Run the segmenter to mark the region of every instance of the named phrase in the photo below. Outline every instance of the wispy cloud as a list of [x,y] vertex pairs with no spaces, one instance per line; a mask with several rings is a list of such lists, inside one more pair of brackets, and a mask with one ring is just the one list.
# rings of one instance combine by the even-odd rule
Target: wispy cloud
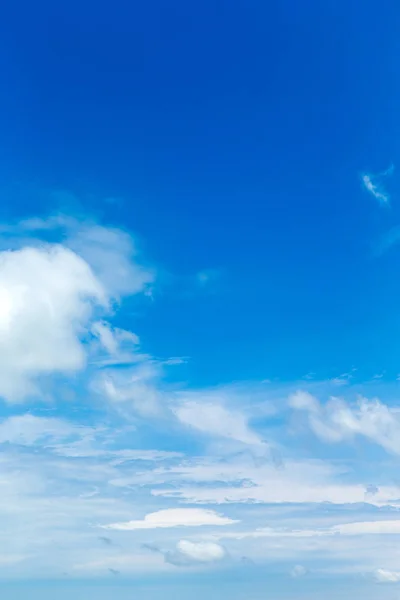
[[392,164],[388,169],[380,173],[376,174],[369,173],[365,173],[361,176],[362,182],[366,190],[372,194],[382,205],[388,205],[390,202],[390,195],[386,191],[383,185],[382,180],[393,173],[394,167]]
[[177,417],[182,423],[200,431],[206,435],[215,435],[234,440],[249,445],[263,445],[264,443],[258,434],[251,430],[247,422],[246,416],[242,412],[225,408],[218,397],[208,397],[206,393],[204,398],[199,392],[195,401],[189,394],[189,400],[185,400],[176,407],[174,411]]
[[375,572],[375,578],[377,582],[382,583],[396,583],[400,582],[400,572],[396,571],[391,571],[383,569],[377,569]]
[[306,412],[311,430],[322,440],[332,443],[344,442],[350,440],[356,436],[362,436],[374,443],[379,445],[387,451],[396,454],[400,454],[400,424],[399,413],[377,399],[371,401],[360,397],[356,405],[350,405],[340,398],[333,397],[324,405],[320,404],[317,398],[305,391],[299,391],[290,397],[290,404],[293,409]]

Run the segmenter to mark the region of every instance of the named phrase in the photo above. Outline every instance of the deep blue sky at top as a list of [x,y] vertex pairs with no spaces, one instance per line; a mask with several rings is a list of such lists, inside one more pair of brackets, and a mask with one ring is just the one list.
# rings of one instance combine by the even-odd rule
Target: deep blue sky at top
[[[386,368],[392,374],[399,372],[399,249],[377,259],[371,257],[371,246],[379,235],[400,222],[400,197],[395,175],[391,180],[392,211],[383,210],[360,188],[360,171],[380,171],[399,161],[399,8],[395,1],[211,1],[43,2],[24,2],[4,9],[0,29],[0,66],[3,80],[0,98],[0,137],[2,213],[9,218],[52,209],[44,190],[67,189],[81,197],[86,211],[96,210],[110,222],[130,227],[140,235],[146,256],[167,273],[156,300],[133,325],[149,351],[162,356],[187,355],[193,357],[186,374],[194,384],[210,384],[242,378],[297,378],[312,370],[324,378],[356,365],[369,376]],[[220,277],[208,290],[188,292],[196,272],[205,269],[219,269]],[[123,198],[123,203],[107,204],[100,200],[108,196]]]

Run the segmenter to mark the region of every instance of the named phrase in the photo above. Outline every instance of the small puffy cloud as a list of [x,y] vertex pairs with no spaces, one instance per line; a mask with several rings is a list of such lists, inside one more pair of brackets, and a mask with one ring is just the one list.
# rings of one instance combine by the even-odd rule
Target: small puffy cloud
[[387,570],[383,569],[377,569],[374,574],[376,581],[380,583],[396,583],[400,582],[400,572]]
[[382,179],[387,176],[392,174],[394,169],[392,164],[387,170],[383,172],[378,174],[366,173],[361,176],[362,182],[366,190],[370,193],[383,205],[388,205],[390,200],[390,196],[385,190],[382,184]]
[[172,552],[164,552],[165,561],[176,566],[190,566],[198,564],[208,564],[217,562],[223,560],[226,556],[226,552],[223,546],[213,542],[193,542],[185,540],[182,540],[178,542],[176,550]]
[[307,569],[302,565],[296,565],[291,569],[290,574],[292,578],[299,578],[305,576],[307,573]]
[[396,454],[400,454],[400,422],[399,413],[377,399],[371,401],[365,398],[360,398],[356,405],[352,406],[339,398],[331,398],[325,405],[321,405],[317,399],[306,392],[299,391],[289,397],[289,403],[292,408],[306,412],[308,416],[308,422],[311,429],[321,440],[332,443],[349,440],[358,434],[379,445],[387,451]]
[[143,547],[154,553],[163,554],[165,562],[180,567],[184,567],[214,563],[223,560],[227,555],[225,548],[219,544],[212,542],[194,542],[186,540],[180,540],[174,550],[165,550],[153,544],[144,543]]
[[119,523],[115,523],[102,526],[105,529],[123,530],[127,531],[141,529],[167,528],[178,527],[196,527],[208,525],[221,526],[233,524],[238,522],[229,518],[220,515],[214,511],[196,508],[178,508],[176,509],[167,509],[148,514],[141,520],[137,520]]
[[202,562],[211,562],[220,560],[224,558],[226,554],[225,550],[221,545],[210,542],[199,542],[197,543],[185,540],[181,540],[178,544],[177,547],[180,553],[195,561]]
[[226,438],[250,445],[262,445],[263,443],[261,439],[248,425],[246,416],[240,412],[233,409],[228,409],[218,403],[218,398],[214,402],[208,399],[205,402],[188,400],[176,407],[174,411],[178,419],[184,424],[200,431],[205,434]]

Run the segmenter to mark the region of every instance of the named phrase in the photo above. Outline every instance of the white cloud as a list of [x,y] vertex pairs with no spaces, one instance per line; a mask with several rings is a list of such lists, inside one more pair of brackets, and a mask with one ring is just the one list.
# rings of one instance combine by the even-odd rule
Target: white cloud
[[378,582],[383,583],[396,583],[400,582],[400,572],[391,571],[382,569],[377,569],[375,572],[375,578]]
[[291,395],[289,399],[289,403],[292,408],[299,410],[307,410],[311,412],[319,411],[319,404],[316,398],[309,393],[305,391],[300,390]]
[[138,260],[138,251],[136,244],[131,235],[120,229],[109,227],[105,227],[91,220],[81,220],[62,214],[57,214],[44,218],[32,218],[26,219],[13,226],[2,226],[2,230],[14,235],[28,232],[30,236],[50,231],[59,232],[63,245],[71,249],[88,263],[97,277],[108,291],[111,296],[115,297],[134,294],[149,289],[155,278],[155,274],[153,270],[142,265]]
[[98,345],[92,344],[91,353],[91,363],[103,367],[109,367],[141,363],[151,360],[149,356],[144,354],[139,351],[139,339],[137,335],[130,331],[114,327],[104,320],[94,322],[91,328],[91,332],[98,341]]
[[141,520],[132,521],[121,523],[117,523],[101,526],[106,529],[128,530],[179,527],[197,527],[207,525],[215,525],[220,526],[233,524],[237,521],[222,516],[215,512],[216,511],[194,508],[176,508],[174,509],[167,509],[148,514]]
[[245,415],[240,412],[233,409],[228,409],[218,403],[218,398],[213,402],[211,398],[207,397],[206,401],[194,401],[190,400],[182,402],[174,411],[179,420],[183,423],[208,435],[215,435],[234,440],[249,445],[262,445],[263,443],[260,437],[249,428]]
[[290,396],[289,403],[292,408],[305,411],[308,415],[308,423],[313,432],[322,440],[333,443],[349,440],[358,434],[383,447],[386,451],[396,454],[400,454],[400,415],[397,411],[382,403],[377,399],[370,401],[365,398],[360,398],[355,406],[350,405],[340,398],[331,398],[323,407],[317,399],[306,392],[300,391]]
[[389,201],[389,195],[385,192],[375,183],[373,183],[372,175],[365,174],[362,176],[362,180],[365,187],[373,196],[383,204],[387,204]]
[[[211,566],[227,556],[261,558],[263,562],[286,560],[284,569],[295,577],[303,576],[306,569],[296,562],[309,560],[302,552],[351,560],[357,554],[368,572],[383,564],[397,574],[396,555],[390,558],[400,529],[388,504],[399,505],[399,486],[381,484],[392,476],[381,472],[377,487],[369,486],[371,475],[366,466],[355,473],[345,462],[331,463],[303,458],[308,450],[294,446],[292,437],[284,448],[279,437],[287,425],[276,418],[270,432],[285,460],[274,465],[261,432],[252,427],[253,422],[267,429],[271,412],[266,396],[280,407],[289,394],[274,386],[268,393],[254,385],[222,387],[214,390],[177,392],[160,383],[166,365],[180,362],[176,359],[161,361],[140,352],[138,336],[108,323],[124,294],[148,293],[155,274],[139,264],[134,242],[125,232],[61,217],[46,221],[31,220],[21,226],[30,242],[13,240],[13,251],[0,252],[0,396],[19,401],[36,392],[42,395],[52,375],[63,376],[59,390],[75,385],[81,396],[66,409],[71,420],[27,413],[9,416],[0,421],[0,506],[3,544],[11,558],[9,564],[0,556],[0,577],[9,577],[10,572],[31,577],[58,576],[61,568],[74,576],[108,574],[109,569],[135,574],[147,570],[168,571],[174,566]],[[332,399],[325,408],[311,393],[292,396],[293,409],[303,411],[311,428],[322,438],[338,441],[360,434],[399,454],[397,412],[382,403],[363,400],[356,406]],[[206,437],[207,456],[186,456],[171,450],[172,440],[183,431],[177,422]],[[231,503],[229,517],[198,505]],[[52,240],[60,228],[62,244],[42,243],[30,236],[40,232]],[[44,408],[46,415],[60,415],[57,394]],[[150,539],[157,551],[152,557],[137,551]],[[147,423],[122,419],[130,408]],[[107,529],[110,543],[100,542],[101,527]],[[375,536],[373,551],[363,541],[365,536]],[[88,388],[94,412],[86,402]],[[151,451],[156,438],[161,449]],[[309,390],[318,389],[318,382],[311,382]],[[368,502],[363,508],[347,505]],[[183,441],[178,439],[176,449],[182,450]],[[337,384],[346,379],[344,375],[331,383]],[[102,396],[93,398],[93,387]],[[227,547],[216,542],[227,538]]]
[[226,555],[226,551],[221,545],[211,542],[193,542],[186,540],[180,540],[177,546],[178,551],[183,555],[196,562],[207,563],[222,560]]
[[[36,239],[22,240],[23,247],[18,247],[18,239],[13,238],[9,245],[17,249],[0,251],[0,396],[9,401],[19,401],[39,393],[38,381],[40,377],[57,374],[67,375],[83,369],[86,363],[88,347],[85,343],[91,330],[97,335],[105,351],[114,354],[127,345],[134,346],[137,341],[134,335],[117,329],[113,331],[105,322],[95,318],[111,311],[113,302],[123,294],[131,294],[146,290],[153,278],[153,273],[135,262],[135,251],[132,240],[126,233],[92,224],[81,225],[73,219],[56,219],[49,224],[50,228],[62,227],[68,231],[62,239],[63,244],[51,243],[39,243]],[[14,234],[22,230],[31,233],[44,227],[40,220],[28,221],[12,230]]]
[[188,540],[180,540],[177,544],[175,550],[164,550],[156,545],[144,543],[144,547],[154,553],[163,554],[165,562],[178,567],[187,567],[214,563],[220,561],[226,557],[227,553],[224,547],[214,542],[195,542]]
[[389,204],[390,198],[389,194],[385,190],[382,185],[382,179],[387,176],[392,174],[394,169],[393,165],[385,171],[381,173],[377,174],[363,174],[361,178],[364,186],[368,192],[369,192],[382,204]]
[[9,400],[22,400],[24,396],[35,392],[35,378],[42,374],[75,372],[85,365],[85,352],[80,340],[87,330],[87,325],[96,306],[106,308],[108,295],[85,261],[68,249],[58,246],[40,248],[24,248],[20,251],[0,252],[0,395]]

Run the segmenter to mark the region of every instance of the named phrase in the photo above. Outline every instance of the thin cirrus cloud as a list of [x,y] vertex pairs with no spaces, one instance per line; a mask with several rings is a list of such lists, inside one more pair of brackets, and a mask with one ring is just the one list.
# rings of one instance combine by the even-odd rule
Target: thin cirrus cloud
[[237,521],[220,515],[214,511],[210,510],[195,508],[176,508],[174,509],[167,509],[147,514],[144,519],[106,525],[102,525],[101,528],[127,531],[139,529],[172,528],[170,527],[196,527],[208,525],[221,526],[230,525],[236,523]]
[[386,191],[383,185],[382,180],[393,173],[394,167],[392,164],[388,169],[383,172],[376,174],[368,173],[364,173],[361,177],[362,182],[365,188],[380,204],[385,205],[389,205],[390,201],[390,195]]

